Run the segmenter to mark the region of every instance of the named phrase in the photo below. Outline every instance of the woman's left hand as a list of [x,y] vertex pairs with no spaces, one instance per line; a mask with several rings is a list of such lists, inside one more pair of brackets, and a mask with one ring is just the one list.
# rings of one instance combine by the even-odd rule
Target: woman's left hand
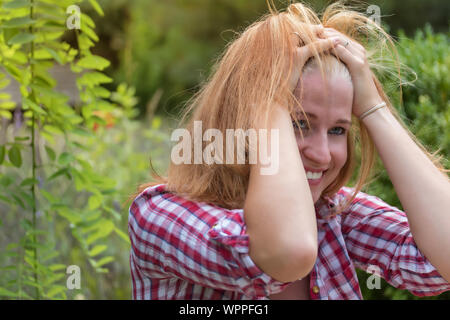
[[378,92],[372,77],[372,75],[366,55],[366,51],[364,47],[343,34],[331,28],[325,28],[324,35],[327,38],[334,37],[332,38],[338,37],[341,39],[339,44],[331,52],[336,55],[345,63],[351,75],[352,79],[354,93],[353,100],[353,106],[352,111],[354,115],[358,117],[370,108],[383,101]]

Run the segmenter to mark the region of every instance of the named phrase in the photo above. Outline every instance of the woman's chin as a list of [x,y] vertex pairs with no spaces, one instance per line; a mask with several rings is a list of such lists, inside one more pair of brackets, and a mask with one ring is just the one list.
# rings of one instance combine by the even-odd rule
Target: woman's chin
[[320,194],[317,194],[313,192],[312,195],[314,204],[315,204],[319,201],[320,197]]

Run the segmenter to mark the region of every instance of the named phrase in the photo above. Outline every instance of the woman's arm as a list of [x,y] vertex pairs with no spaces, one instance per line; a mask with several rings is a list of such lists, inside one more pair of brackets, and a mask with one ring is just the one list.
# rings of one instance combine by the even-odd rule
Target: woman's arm
[[387,108],[382,108],[364,118],[363,121],[367,128],[393,184],[400,201],[407,215],[413,237],[422,253],[427,257],[445,279],[450,282],[450,182],[447,176],[440,172],[410,137]]
[[[250,255],[258,267],[275,279],[284,282],[290,282],[306,276],[314,266],[317,255],[317,230],[314,203],[299,152],[290,115],[287,109],[277,105],[274,111],[268,131],[268,137],[271,129],[279,129],[279,137],[278,172],[272,175],[261,175],[261,165],[258,158],[258,164],[251,165],[249,185],[244,206],[244,214],[250,241]],[[337,36],[325,39],[321,39],[308,45],[298,47],[294,53],[294,68],[290,74],[289,88],[292,92],[298,83],[303,66],[315,50],[326,51],[336,46],[339,40]],[[317,26],[313,28],[320,35],[323,31],[323,26]],[[269,143],[267,154],[271,154],[271,147]],[[292,35],[297,42],[297,35]]]
[[[413,237],[420,250],[446,280],[450,282],[450,182],[447,176],[441,173],[410,137],[401,125],[387,108],[382,108],[364,118],[363,122],[367,127],[395,189],[401,203],[407,215]],[[359,44],[332,29],[325,29],[325,35],[329,37],[341,35],[348,43],[345,47],[341,45],[336,45],[336,53],[346,64],[351,74],[354,87],[354,94],[353,113],[358,117],[370,108],[382,101],[374,83],[366,56],[365,49]]]
[[250,244],[250,255],[258,267],[275,279],[284,282],[294,281],[307,275],[314,265],[317,253],[317,230],[314,205],[311,193],[296,142],[295,136],[289,112],[281,107],[277,107],[272,118],[271,129],[279,129],[279,169],[277,173],[272,175],[260,175],[261,164],[251,165],[250,180],[244,207],[244,213]]

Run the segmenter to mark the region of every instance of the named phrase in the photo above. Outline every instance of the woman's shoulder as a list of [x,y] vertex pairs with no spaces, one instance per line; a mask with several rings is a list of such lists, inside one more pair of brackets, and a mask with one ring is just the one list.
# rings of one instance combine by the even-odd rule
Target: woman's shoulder
[[[379,196],[366,192],[360,190],[356,194],[354,198],[349,205],[354,205],[359,204],[365,202],[371,202],[380,204],[387,205]],[[331,198],[336,204],[341,203],[352,198],[355,193],[356,189],[355,187],[344,186]]]
[[169,190],[166,184],[157,184],[146,188],[135,198],[130,207],[129,214],[135,218],[143,219],[149,223],[156,220],[168,220],[182,224],[186,223],[190,225],[194,223],[212,225],[220,218],[233,216],[235,220],[242,218],[242,209],[226,209],[213,204],[191,200],[183,196]]
[[[386,217],[390,217],[404,221],[406,215],[402,209],[390,204],[383,200],[381,196],[373,194],[369,192],[358,191],[350,203],[347,203],[347,206],[344,212],[344,216],[351,217],[357,217],[361,218],[378,216],[383,215]],[[352,187],[343,186],[335,195],[334,202],[343,204],[352,198],[356,189]]]

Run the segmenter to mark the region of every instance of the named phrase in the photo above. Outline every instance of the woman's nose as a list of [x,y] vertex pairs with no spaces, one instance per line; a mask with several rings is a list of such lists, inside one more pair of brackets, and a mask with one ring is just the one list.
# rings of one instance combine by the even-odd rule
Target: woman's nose
[[328,167],[328,165],[331,161],[331,155],[329,146],[329,142],[327,136],[317,134],[315,137],[309,137],[311,138],[305,146],[303,150],[303,154],[309,159],[311,163],[321,167]]

